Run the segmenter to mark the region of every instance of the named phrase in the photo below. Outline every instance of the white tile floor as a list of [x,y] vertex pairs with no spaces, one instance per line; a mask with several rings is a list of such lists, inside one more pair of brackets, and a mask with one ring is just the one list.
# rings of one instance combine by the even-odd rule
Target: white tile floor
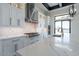
[[65,32],[64,37],[58,37],[50,38],[51,43],[50,41],[49,45],[50,44],[49,46],[53,49],[51,50],[54,51],[56,55],[63,56],[63,55],[66,56],[73,56],[71,55],[75,56],[79,56],[79,45],[78,45],[75,43],[71,42],[70,35],[66,33]]

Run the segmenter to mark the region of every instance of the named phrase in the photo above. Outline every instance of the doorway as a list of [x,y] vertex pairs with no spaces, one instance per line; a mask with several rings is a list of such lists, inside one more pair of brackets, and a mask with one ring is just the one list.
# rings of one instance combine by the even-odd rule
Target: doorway
[[[66,15],[64,20],[63,18],[62,20],[62,16],[61,18],[56,20],[55,18],[54,23],[54,35],[56,36],[60,36],[61,37],[63,35],[69,35],[71,32],[71,20],[66,18]],[[59,16],[58,15],[58,17],[59,17]],[[64,16],[63,17],[64,19]]]

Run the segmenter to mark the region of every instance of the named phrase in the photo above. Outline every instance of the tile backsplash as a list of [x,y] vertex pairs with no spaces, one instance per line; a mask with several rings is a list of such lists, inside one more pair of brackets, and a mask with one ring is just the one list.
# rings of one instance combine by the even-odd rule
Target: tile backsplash
[[25,23],[23,27],[0,27],[0,36],[6,36],[13,35],[17,35],[27,33],[32,32],[36,32],[36,25],[34,24],[29,23]]
[[4,36],[13,35],[23,34],[24,33],[23,28],[18,28],[20,27],[16,28],[18,27],[0,27],[0,36]]

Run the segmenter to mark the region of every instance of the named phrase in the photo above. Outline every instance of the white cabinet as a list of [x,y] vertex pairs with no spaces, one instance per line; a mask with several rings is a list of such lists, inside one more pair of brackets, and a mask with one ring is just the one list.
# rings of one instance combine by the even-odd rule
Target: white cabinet
[[24,9],[20,9],[16,8],[16,18],[17,26],[22,26],[24,24],[25,20],[25,16]]
[[17,21],[16,16],[17,18],[16,10],[16,6],[15,8],[14,4],[11,4],[11,16],[10,14],[11,20],[11,26],[17,26]]
[[18,40],[17,44],[16,42],[17,46],[17,50],[18,50],[24,47],[24,40],[21,38],[17,38]]
[[12,40],[13,44],[14,44],[14,48],[15,52],[20,49],[23,48],[28,45],[28,39],[24,36],[20,37],[17,37]]
[[14,4],[8,3],[3,3],[1,4],[0,5],[0,26],[22,26],[25,20],[25,9],[23,8],[20,9],[16,7],[16,4],[12,3]]
[[2,42],[1,40],[0,42],[0,56],[4,55],[3,54]]
[[5,56],[10,56],[15,55],[14,48],[14,44],[13,46],[12,40],[8,39],[3,40],[1,41],[2,43],[2,55]]
[[10,17],[10,5],[5,3],[1,3],[3,4],[0,4],[0,26],[9,26],[10,22],[9,23]]
[[39,42],[39,36],[34,36],[36,37],[32,37],[28,38],[31,40],[29,40],[29,44],[33,44],[37,42],[38,40]]
[[25,10],[24,8],[19,8],[15,7],[16,5],[17,4],[12,4],[11,7],[11,14],[12,22],[12,26],[22,26],[24,24],[25,20],[25,12],[24,14]]
[[20,37],[16,37],[14,38],[4,39],[0,40],[0,56],[12,56],[16,55],[16,51],[20,49],[25,47],[30,44],[29,40],[30,39],[24,36]]

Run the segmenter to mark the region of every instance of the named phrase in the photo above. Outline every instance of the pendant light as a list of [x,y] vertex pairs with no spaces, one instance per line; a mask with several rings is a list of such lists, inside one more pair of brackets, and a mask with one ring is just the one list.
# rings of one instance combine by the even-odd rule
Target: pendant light
[[74,4],[70,6],[69,9],[69,15],[72,17],[74,17],[75,13],[76,15],[76,10]]

